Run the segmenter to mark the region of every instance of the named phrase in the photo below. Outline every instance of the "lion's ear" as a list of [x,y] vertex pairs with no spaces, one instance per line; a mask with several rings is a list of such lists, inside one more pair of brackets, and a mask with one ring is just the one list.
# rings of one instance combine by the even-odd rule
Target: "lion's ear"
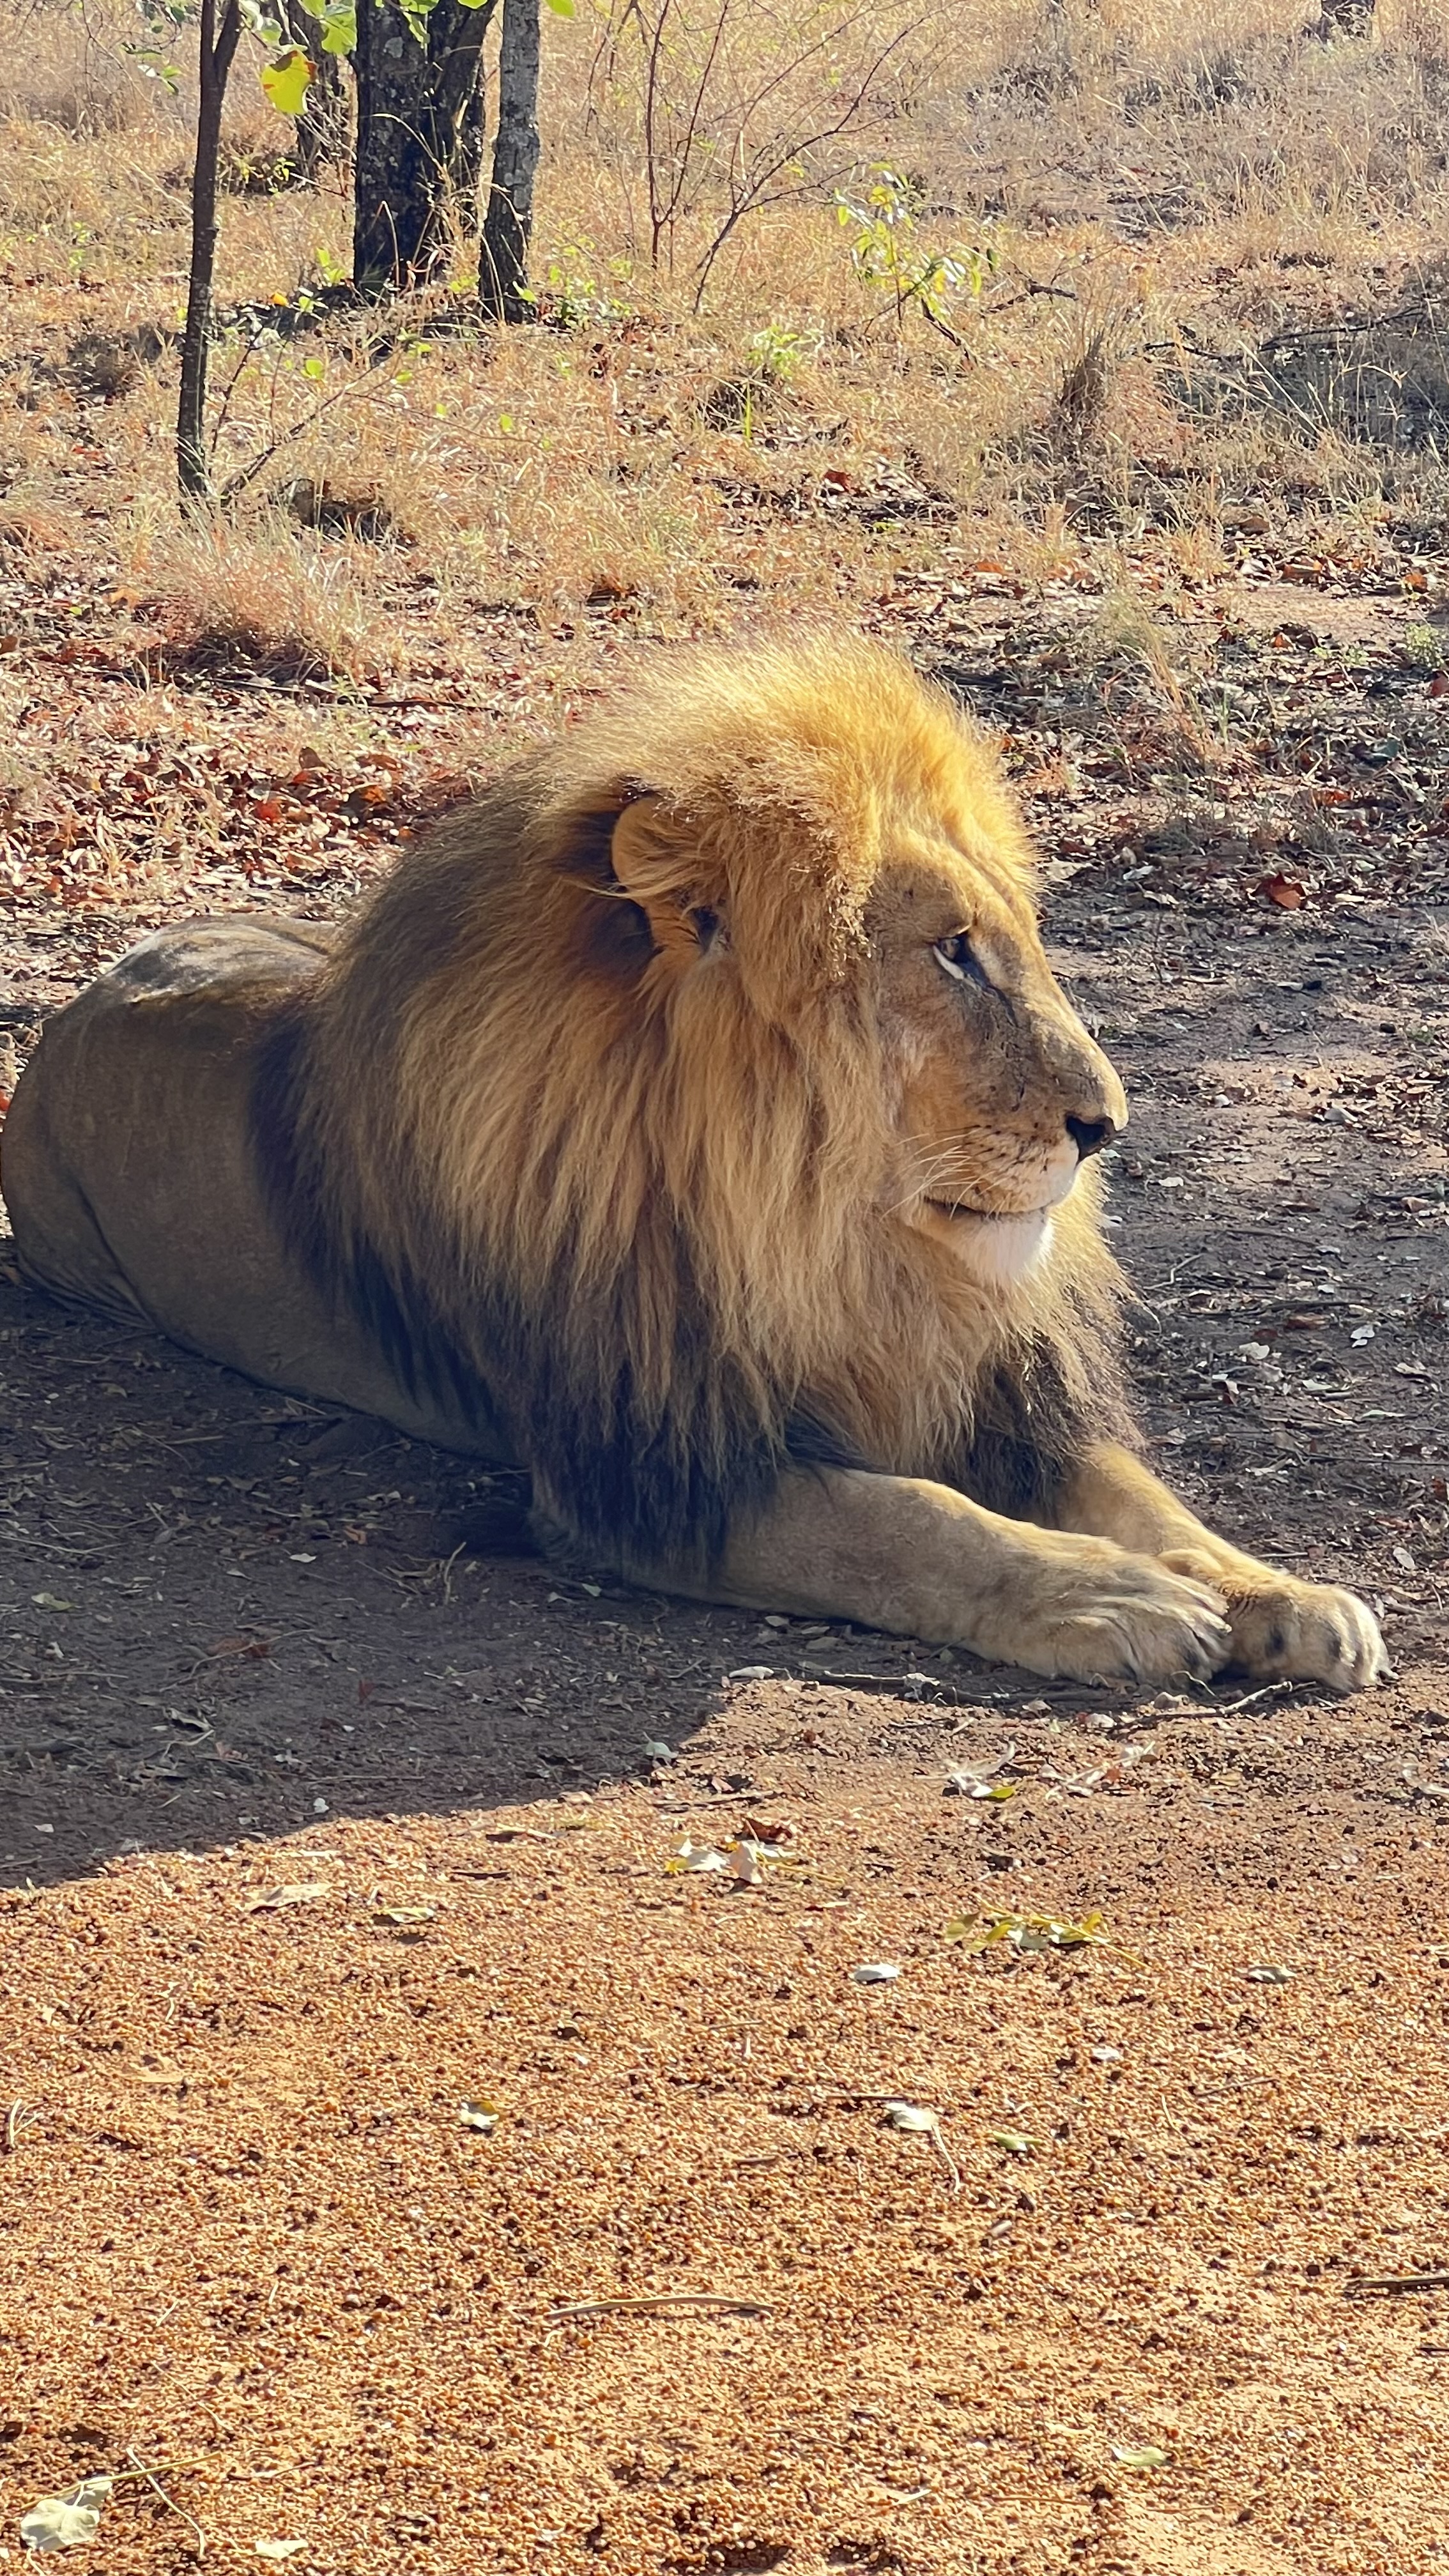
[[610,854],[617,885],[647,917],[656,954],[682,969],[724,938],[723,890],[687,822],[658,797],[647,795],[635,799],[620,812],[611,835]]

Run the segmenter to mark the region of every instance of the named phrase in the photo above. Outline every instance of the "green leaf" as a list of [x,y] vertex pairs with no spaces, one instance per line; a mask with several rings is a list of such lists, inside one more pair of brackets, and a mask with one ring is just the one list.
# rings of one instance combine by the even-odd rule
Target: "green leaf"
[[331,55],[348,55],[355,51],[357,40],[357,11],[351,0],[337,0],[337,4],[323,9],[317,14],[322,30],[322,52]]
[[272,106],[284,116],[296,117],[301,114],[307,91],[315,77],[312,64],[304,52],[295,49],[278,62],[263,67],[260,76],[262,87]]
[[547,0],[547,4],[553,15],[570,20],[575,14],[574,0]]
[[1121,2467],[1149,2471],[1170,2464],[1171,2454],[1161,2446],[1148,2444],[1139,2446],[1113,2446],[1112,2458]]

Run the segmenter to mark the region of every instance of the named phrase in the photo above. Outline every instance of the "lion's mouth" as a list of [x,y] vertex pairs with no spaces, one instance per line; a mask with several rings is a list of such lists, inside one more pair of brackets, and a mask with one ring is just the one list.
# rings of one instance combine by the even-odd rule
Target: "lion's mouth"
[[949,1221],[968,1219],[978,1222],[1010,1224],[1032,1219],[1047,1214],[1047,1210],[1040,1208],[1021,1210],[988,1210],[963,1201],[948,1201],[928,1196],[923,1203],[934,1212]]

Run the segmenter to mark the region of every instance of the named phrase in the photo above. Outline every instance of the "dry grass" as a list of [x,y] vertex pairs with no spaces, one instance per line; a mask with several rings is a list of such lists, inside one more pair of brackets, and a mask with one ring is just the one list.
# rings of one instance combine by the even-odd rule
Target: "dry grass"
[[[468,246],[460,234],[453,287],[368,343],[342,322],[289,336],[265,327],[267,308],[345,270],[350,221],[341,185],[229,196],[223,209],[220,302],[245,309],[216,353],[217,479],[247,485],[237,529],[187,537],[173,510],[170,453],[185,250],[187,100],[146,91],[103,18],[28,17],[0,53],[0,272],[8,287],[0,360],[19,409],[0,444],[0,520],[44,545],[102,519],[119,576],[152,603],[175,655],[295,673],[469,667],[479,619],[503,607],[552,625],[668,635],[829,603],[860,616],[902,583],[990,559],[1021,583],[1112,587],[1124,557],[1170,584],[1216,578],[1233,558],[1224,515],[1251,503],[1277,531],[1370,533],[1376,518],[1443,508],[1444,275],[1449,271],[1449,36],[1421,0],[1382,0],[1371,45],[1305,41],[1303,0],[1207,0],[1191,13],[1112,0],[955,0],[894,52],[850,147],[908,174],[907,260],[990,250],[982,291],[950,293],[950,339],[859,258],[831,200],[851,152],[816,153],[802,189],[731,231],[694,312],[700,268],[727,205],[708,155],[692,163],[669,225],[652,224],[632,17],[550,25],[545,160],[535,273],[552,328],[483,335],[465,328]],[[812,34],[807,0],[731,0],[731,81],[748,86],[752,47]],[[287,147],[243,63],[236,76],[232,161],[253,170]],[[301,483],[376,496],[376,525],[300,526],[284,495]],[[1334,329],[1426,297],[1428,320],[1392,346]],[[1313,328],[1331,336],[1271,359],[1276,335]],[[386,526],[407,545],[366,543]]]
[[295,532],[281,516],[268,514],[237,528],[221,518],[203,527],[176,529],[139,553],[140,593],[136,604],[159,638],[162,668],[224,674],[241,669],[284,681],[327,679],[380,680],[392,660],[385,627],[353,573],[354,549]]

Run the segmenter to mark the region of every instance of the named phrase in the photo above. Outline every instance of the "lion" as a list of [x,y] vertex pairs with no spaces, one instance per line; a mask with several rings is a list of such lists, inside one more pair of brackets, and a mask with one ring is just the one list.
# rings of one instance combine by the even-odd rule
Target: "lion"
[[950,701],[883,649],[829,633],[663,660],[557,742],[526,756],[410,853],[341,932],[234,916],[148,937],[50,1023],[18,1087],[4,1139],[3,1181],[25,1275],[50,1292],[131,1319],[270,1386],[378,1416],[405,1434],[530,1472],[540,1524],[598,1567],[632,1582],[723,1604],[855,1622],[1075,1680],[1154,1684],[1225,1667],[1355,1689],[1387,1671],[1375,1619],[1356,1597],[1270,1569],[1206,1528],[1145,1465],[1119,1358],[1122,1279],[1102,1236],[1101,1157],[1128,1117],[1121,1081],[1054,981],[1035,924],[1032,851],[995,757]]

